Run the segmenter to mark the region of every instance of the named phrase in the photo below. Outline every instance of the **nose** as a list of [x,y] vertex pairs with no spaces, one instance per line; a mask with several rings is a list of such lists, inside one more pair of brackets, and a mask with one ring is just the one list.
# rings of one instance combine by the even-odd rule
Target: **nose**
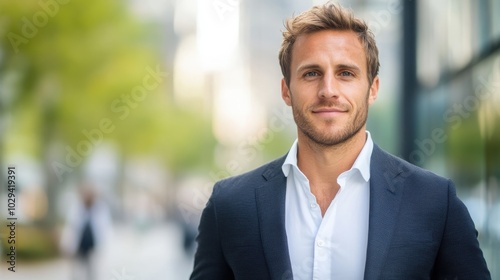
[[328,73],[324,73],[322,81],[321,79],[320,87],[318,92],[318,96],[321,98],[334,98],[338,97],[338,86],[335,79],[333,75]]

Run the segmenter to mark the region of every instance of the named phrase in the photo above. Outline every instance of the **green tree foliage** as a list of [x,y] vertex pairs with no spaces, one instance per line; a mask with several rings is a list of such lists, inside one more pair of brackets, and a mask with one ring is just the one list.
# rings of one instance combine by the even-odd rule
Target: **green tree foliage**
[[[0,6],[0,86],[2,93],[0,99],[3,119],[9,114],[11,121],[6,131],[2,131],[5,137],[5,150],[9,153],[27,153],[39,158],[46,167],[50,165],[48,152],[50,146],[58,142],[59,160],[64,164],[67,148],[77,150],[82,141],[90,140],[87,134],[94,135],[94,144],[92,148],[105,140],[115,141],[124,156],[151,154],[161,157],[171,170],[177,173],[190,166],[208,166],[211,161],[211,153],[215,142],[211,136],[210,122],[201,116],[175,107],[170,100],[171,70],[163,61],[162,30],[153,22],[134,17],[126,1],[112,0],[107,1],[89,0],[29,0],[25,1],[1,1]],[[107,129],[102,131],[103,121]]]

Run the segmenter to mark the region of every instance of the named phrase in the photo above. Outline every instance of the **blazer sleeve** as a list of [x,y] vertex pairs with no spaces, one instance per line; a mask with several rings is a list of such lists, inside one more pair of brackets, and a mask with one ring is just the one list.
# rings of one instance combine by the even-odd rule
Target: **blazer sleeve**
[[434,268],[434,275],[433,279],[491,279],[488,269],[477,239],[478,233],[465,205],[457,197],[455,188],[452,182],[448,180],[448,207],[444,232]]
[[215,204],[212,195],[203,211],[200,222],[199,231],[197,238],[198,247],[195,256],[194,268],[190,278],[192,280],[229,280],[234,279],[233,274],[223,255],[220,238]]

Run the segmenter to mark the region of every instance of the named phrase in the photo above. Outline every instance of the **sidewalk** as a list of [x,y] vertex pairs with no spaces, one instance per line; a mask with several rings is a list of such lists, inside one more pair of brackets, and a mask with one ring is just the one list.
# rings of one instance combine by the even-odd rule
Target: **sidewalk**
[[[177,280],[188,279],[192,266],[193,261],[192,256],[186,256],[182,248],[182,232],[176,224],[164,224],[140,231],[124,226],[115,226],[113,242],[109,245],[96,266],[97,275],[95,280]],[[72,270],[72,261],[61,258],[54,260],[39,263],[25,264],[18,262],[14,273],[7,270],[5,263],[0,264],[0,280],[71,280]]]

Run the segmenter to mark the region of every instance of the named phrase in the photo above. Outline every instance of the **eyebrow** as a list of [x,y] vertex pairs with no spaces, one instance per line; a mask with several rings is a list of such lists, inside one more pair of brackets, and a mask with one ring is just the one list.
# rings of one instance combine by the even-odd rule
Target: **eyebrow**
[[361,72],[361,70],[357,65],[353,64],[340,64],[336,66],[336,69],[346,69],[359,73]]
[[298,67],[296,72],[299,73],[305,70],[312,69],[321,69],[321,67],[317,64],[311,63],[313,64],[305,64]]
[[[361,70],[357,65],[353,64],[337,64],[335,68],[336,70],[341,69],[345,69],[353,71],[360,74]],[[306,64],[302,65],[297,68],[296,72],[299,73],[305,70],[312,69],[319,69],[323,68],[318,64],[312,63],[308,64]]]

